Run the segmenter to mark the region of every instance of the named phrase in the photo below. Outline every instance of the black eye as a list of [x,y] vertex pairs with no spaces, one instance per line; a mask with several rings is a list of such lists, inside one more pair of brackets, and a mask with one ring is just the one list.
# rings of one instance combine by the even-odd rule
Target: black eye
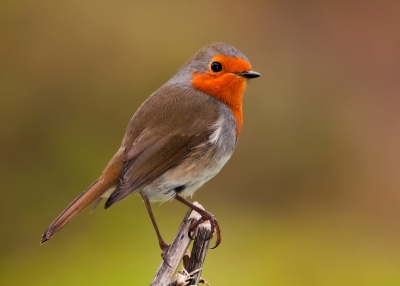
[[220,72],[222,69],[222,64],[218,62],[213,62],[211,65],[211,70],[214,72]]

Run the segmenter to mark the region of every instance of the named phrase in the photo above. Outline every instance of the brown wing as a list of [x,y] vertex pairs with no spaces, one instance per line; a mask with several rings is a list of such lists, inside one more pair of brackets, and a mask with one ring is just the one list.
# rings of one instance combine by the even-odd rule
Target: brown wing
[[189,128],[178,134],[163,136],[159,136],[150,132],[145,130],[134,143],[132,147],[126,152],[126,162],[123,169],[123,173],[120,183],[105,204],[105,208],[107,208],[123,199],[133,192],[147,185],[163,174],[164,172],[173,167],[200,146],[207,148],[207,142],[212,130],[202,125],[206,122],[198,121]]

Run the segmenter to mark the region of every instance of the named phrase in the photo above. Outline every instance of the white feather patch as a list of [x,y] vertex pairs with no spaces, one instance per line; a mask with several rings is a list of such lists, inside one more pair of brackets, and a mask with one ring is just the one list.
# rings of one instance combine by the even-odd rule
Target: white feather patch
[[210,143],[220,145],[220,141],[222,129],[222,126],[224,122],[224,118],[221,116],[219,116],[218,120],[212,125],[210,127],[211,130],[213,130],[213,132],[210,137],[209,140]]

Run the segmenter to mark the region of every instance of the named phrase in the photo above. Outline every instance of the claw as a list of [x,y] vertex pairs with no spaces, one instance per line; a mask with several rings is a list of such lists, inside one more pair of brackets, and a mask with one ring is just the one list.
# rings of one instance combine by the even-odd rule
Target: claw
[[191,233],[193,232],[190,230],[188,232],[188,237],[192,240],[194,240],[194,238]]
[[215,233],[217,238],[216,237],[216,241],[215,245],[210,249],[215,249],[221,243],[221,239],[220,228],[217,221],[213,215],[212,218],[209,220],[211,225],[211,230],[210,237],[206,239],[211,239],[214,233]]
[[168,258],[163,256],[164,253],[162,253],[161,256],[164,262],[168,267],[172,268],[172,267],[168,262]]
[[220,231],[219,227],[217,227],[216,235],[217,237],[215,245],[209,249],[214,249],[218,247],[221,242],[221,238]]
[[165,264],[167,264],[171,269],[171,265],[168,262],[168,254],[169,248],[170,246],[164,242],[162,243],[160,243],[160,247],[162,250],[161,256]]

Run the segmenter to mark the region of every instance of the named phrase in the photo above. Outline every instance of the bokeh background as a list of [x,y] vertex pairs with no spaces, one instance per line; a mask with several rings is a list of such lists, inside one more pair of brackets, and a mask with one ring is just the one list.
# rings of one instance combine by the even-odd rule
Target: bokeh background
[[[222,244],[215,250],[209,251],[203,273],[204,278],[214,285],[400,285],[400,32],[399,1],[269,1],[106,1],[102,0],[42,1],[17,1],[3,0],[0,11],[0,159],[1,190],[0,195],[0,285],[149,285],[161,260],[155,235],[140,196],[132,196],[107,211],[100,208],[90,214],[86,209],[50,241],[39,247],[41,232],[71,201],[96,179],[119,146],[127,124],[138,106],[155,90],[170,78],[198,49],[215,41],[221,41],[237,47],[251,60],[253,68],[263,76],[251,82],[244,99],[244,126],[236,152],[222,172],[197,192],[193,200],[198,201],[217,217],[222,229]],[[153,206],[163,234],[168,242],[172,239],[187,209],[176,202]]]

